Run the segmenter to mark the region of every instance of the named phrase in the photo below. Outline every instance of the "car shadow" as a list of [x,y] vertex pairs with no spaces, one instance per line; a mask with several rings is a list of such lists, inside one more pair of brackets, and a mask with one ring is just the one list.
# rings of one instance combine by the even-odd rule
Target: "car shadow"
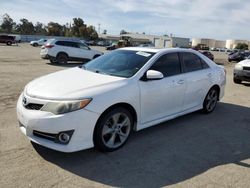
[[108,153],[101,153],[94,149],[91,149],[73,153],[63,153],[50,150],[35,144],[34,145],[35,150],[46,160],[72,173],[84,178],[110,186],[121,187],[160,187],[177,183],[184,181],[200,174],[214,167],[225,164],[232,163],[243,167],[250,168],[250,164],[245,164],[242,160],[250,158],[250,108],[226,103],[219,103],[215,111],[209,115],[204,115],[200,112],[196,112],[158,125],[132,134],[126,145],[122,148],[114,152]]

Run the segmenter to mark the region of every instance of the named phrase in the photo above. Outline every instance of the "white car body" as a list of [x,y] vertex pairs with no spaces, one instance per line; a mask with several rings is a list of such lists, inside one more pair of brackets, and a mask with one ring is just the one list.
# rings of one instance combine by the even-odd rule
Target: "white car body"
[[249,58],[242,61],[238,62],[240,63],[235,64],[234,73],[234,79],[235,83],[240,83],[242,81],[246,81],[250,82],[250,58],[248,57]]
[[[180,49],[167,49],[131,48],[118,49],[121,50],[127,50],[148,52],[152,52],[156,53],[135,75],[129,78],[125,78],[107,75],[99,74],[78,68],[69,69],[50,74],[36,79],[28,84],[19,98],[17,105],[17,114],[21,131],[32,141],[46,147],[65,152],[72,152],[93,147],[93,135],[96,123],[103,112],[113,105],[120,104],[126,104],[132,107],[136,113],[136,122],[133,129],[137,131],[177,117],[203,108],[203,102],[210,88],[216,85],[220,89],[219,96],[219,100],[223,97],[226,80],[224,69],[213,62],[198,52],[192,50]],[[194,72],[184,73],[174,76],[167,77],[163,79],[145,82],[140,80],[145,73],[156,60],[162,55],[177,52],[187,52],[195,54],[204,60],[210,67]],[[51,101],[68,101],[85,99],[86,98],[94,99],[83,109],[64,114],[56,115],[50,112],[26,109],[25,107],[26,103],[45,104]],[[34,130],[56,134],[62,131],[75,129],[75,131],[70,141],[67,145],[62,145],[46,139],[38,137],[33,134]]]
[[[62,40],[51,39],[43,46],[42,46],[40,54],[43,59],[56,59],[60,53],[66,54],[69,60],[91,60],[98,56],[102,55],[103,53],[99,51],[91,49],[84,43],[80,41],[76,41]],[[73,46],[65,45],[65,43],[69,43],[76,44]],[[64,43],[64,45],[61,44]]]

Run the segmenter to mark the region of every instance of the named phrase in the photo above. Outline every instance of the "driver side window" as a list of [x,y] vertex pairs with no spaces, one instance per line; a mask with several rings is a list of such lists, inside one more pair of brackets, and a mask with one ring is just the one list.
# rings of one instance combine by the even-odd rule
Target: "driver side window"
[[154,63],[150,69],[151,70],[155,70],[160,72],[163,73],[164,77],[166,77],[176,75],[181,73],[181,65],[179,59],[179,57],[177,53],[169,53],[162,56]]

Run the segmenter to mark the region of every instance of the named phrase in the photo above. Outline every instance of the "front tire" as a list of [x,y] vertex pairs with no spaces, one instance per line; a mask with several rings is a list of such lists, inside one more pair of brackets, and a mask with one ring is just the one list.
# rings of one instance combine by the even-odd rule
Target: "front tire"
[[219,93],[217,89],[213,87],[214,88],[211,88],[207,94],[205,99],[203,103],[203,112],[206,113],[211,113],[215,108],[216,107],[219,96]]
[[132,116],[130,112],[124,108],[120,107],[119,107],[109,111],[103,115],[101,117],[98,121],[94,132],[94,143],[95,147],[101,151],[108,152],[114,151],[118,149],[124,145],[128,139],[134,122]]

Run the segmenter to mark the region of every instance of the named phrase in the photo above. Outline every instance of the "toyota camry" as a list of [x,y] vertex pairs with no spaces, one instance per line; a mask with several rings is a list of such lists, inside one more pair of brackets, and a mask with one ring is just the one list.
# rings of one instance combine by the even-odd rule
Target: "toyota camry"
[[194,111],[201,110],[205,113],[210,113],[215,109],[217,102],[223,97],[226,80],[225,70],[200,53],[189,49],[156,49],[131,47],[116,50],[99,57],[79,67],[72,68],[47,75],[36,79],[27,84],[20,96],[17,105],[17,115],[21,131],[33,142],[52,149],[64,152],[72,152],[89,148],[94,147],[102,151],[113,151],[123,146],[128,139],[132,130],[138,131],[143,129]]

